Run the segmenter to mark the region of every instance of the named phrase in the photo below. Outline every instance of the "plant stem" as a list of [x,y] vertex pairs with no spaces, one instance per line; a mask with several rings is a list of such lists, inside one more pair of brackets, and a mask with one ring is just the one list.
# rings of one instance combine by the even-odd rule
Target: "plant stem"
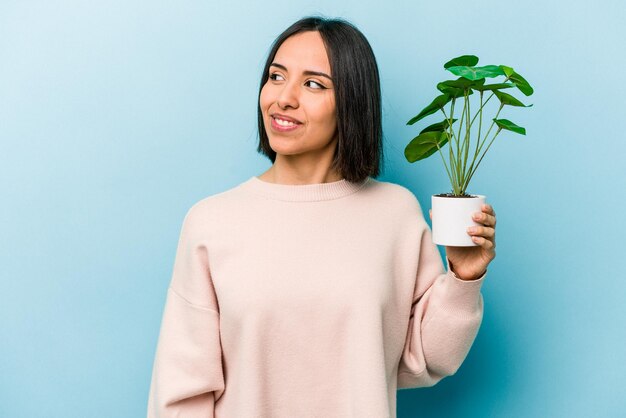
[[[452,145],[452,137],[455,132],[451,129],[452,125],[453,107],[452,105],[452,113],[449,119],[443,107],[440,109],[443,113],[445,117],[448,121],[448,128],[450,129],[450,133],[447,128],[445,131],[448,137],[449,147],[453,146]],[[436,144],[439,153],[442,159],[451,184],[454,185],[454,181],[450,171],[453,167],[448,168],[444,157],[439,146],[438,142],[437,140]]]
[[[440,109],[443,113],[445,117],[448,121],[448,127],[445,131],[448,137],[449,147],[450,148],[454,145],[452,140],[454,136],[454,131],[452,128],[453,112],[454,108],[451,105],[451,112],[450,117],[448,117],[443,107]],[[452,155],[450,150],[449,156],[450,160],[450,171],[448,169],[447,165],[445,165],[445,159],[438,146],[439,151],[444,162],[444,166],[446,166],[446,170],[448,174],[453,189],[455,182],[450,172],[451,171],[454,172]]]
[[[480,141],[481,132],[482,124],[482,118],[483,98],[483,91],[480,91],[480,97],[481,105],[478,113],[476,114],[480,113],[479,123],[478,136],[478,140],[476,144],[476,148],[475,153],[478,153],[478,145]],[[474,120],[475,118],[477,116],[474,116]]]
[[505,105],[501,103],[501,104],[498,111],[495,116],[490,127],[485,136],[484,140],[481,145],[479,149],[479,153],[486,141],[489,134],[491,130],[495,124],[495,120],[497,119],[499,114],[504,106]]
[[[452,129],[452,125],[453,115],[452,113],[450,117],[448,117],[444,109],[443,108],[439,109],[441,110],[448,121],[449,123],[448,129],[450,129],[452,137],[454,137],[456,140],[456,135],[455,137],[454,132]],[[450,140],[451,142],[451,139]]]
[[[482,120],[483,112],[483,91],[480,91],[480,101],[481,105],[477,113],[474,117],[475,120],[476,115],[480,114],[479,121],[479,125],[477,138],[475,151],[474,152],[474,156],[472,162],[468,171],[471,173],[474,166],[474,163],[479,152],[479,145],[481,141]],[[465,180],[464,186],[467,188],[469,184],[469,180],[472,178],[469,175]]]
[[[459,185],[457,171],[458,173],[458,168],[456,162],[454,154],[454,143],[450,140],[449,149],[449,155],[450,167],[452,174],[452,183],[453,191],[456,195]],[[454,113],[454,109],[456,102],[456,98],[453,98],[451,102],[451,119],[453,120]],[[451,125],[449,127],[452,133],[452,137],[458,145],[459,140],[458,136],[454,135],[454,131]]]
[[[480,144],[480,136],[479,136],[477,144],[477,149],[476,151],[469,169],[470,174],[463,184],[466,188],[478,165],[474,166],[474,161],[475,163],[477,157],[486,141],[491,130],[495,124],[495,120],[504,106],[505,105],[501,104],[497,113],[489,129],[485,135],[484,139]],[[480,124],[482,124],[482,110],[479,110],[480,114]]]
[[499,128],[495,134],[491,141],[487,147],[476,165],[476,166],[470,175],[467,181],[467,184],[469,184],[469,179],[470,181],[472,177],[479,165],[485,155],[493,142],[502,129],[503,128]]
[[[482,103],[479,109],[479,111],[473,118],[471,122],[472,126],[473,125],[475,118],[478,116],[479,112],[482,114],[482,110],[485,105],[487,104],[491,97],[492,97],[496,94],[492,92],[492,93],[487,99],[484,103]],[[482,99],[482,93],[484,92],[481,92],[481,101]]]
[[[445,168],[451,183],[452,185],[453,183],[452,178],[444,157],[439,146],[438,142],[437,140],[436,144],[438,151],[443,161],[444,165]],[[448,137],[448,141],[450,142],[450,136],[448,132],[446,130],[446,133]]]
[[[457,187],[455,190],[455,194],[461,194],[460,185],[461,187],[463,176],[462,170],[461,155],[462,157],[461,140],[460,142],[462,128],[466,117],[467,105],[468,101],[464,94],[463,101],[463,110],[460,119],[460,124],[458,130],[456,146],[456,150],[455,163],[456,171],[455,171],[457,182]],[[463,142],[465,144],[465,137]]]
[[[492,89],[492,93],[491,94],[484,103],[485,104],[481,104],[481,106],[479,110],[482,111],[483,106],[487,104],[487,103],[490,99],[492,97],[496,94],[495,93]],[[473,118],[471,122],[471,125],[473,125],[475,119],[478,115],[478,112]],[[506,83],[510,78],[511,77],[506,77],[503,83]],[[482,97],[483,91],[480,91],[481,95],[481,100],[482,102]],[[481,112],[481,116],[482,118],[482,114]]]
[[[466,125],[466,133],[464,143],[464,158],[462,171],[463,177],[461,178],[461,182],[462,186],[465,182],[467,162],[468,157],[468,153],[470,145],[470,139],[471,131],[470,133],[471,124],[470,126],[469,116],[471,112],[470,108],[469,91],[467,91],[468,95],[465,95],[465,101],[467,102]],[[460,191],[462,195],[466,190],[462,187]]]

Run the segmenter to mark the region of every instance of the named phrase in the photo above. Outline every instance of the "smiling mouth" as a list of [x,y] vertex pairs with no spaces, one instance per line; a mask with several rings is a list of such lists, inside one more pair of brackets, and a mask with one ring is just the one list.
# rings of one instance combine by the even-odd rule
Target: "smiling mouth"
[[296,124],[300,124],[302,123],[298,120],[292,117],[276,112],[272,112],[271,114],[270,112],[270,118],[271,117],[282,122],[290,122]]
[[292,131],[298,128],[302,123],[294,119],[285,117],[281,115],[275,115],[270,115],[271,119],[271,126],[273,130],[280,132],[285,132]]
[[287,120],[282,119],[278,117],[273,117],[274,120],[278,125],[286,127],[293,126],[297,125],[297,123]]

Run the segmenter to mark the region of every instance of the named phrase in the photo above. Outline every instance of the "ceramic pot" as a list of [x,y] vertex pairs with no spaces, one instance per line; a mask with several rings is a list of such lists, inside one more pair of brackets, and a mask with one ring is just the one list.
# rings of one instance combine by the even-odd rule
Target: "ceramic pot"
[[478,246],[478,244],[472,241],[471,237],[467,232],[467,228],[471,226],[481,226],[482,224],[475,222],[472,217],[473,213],[480,212],[486,198],[484,195],[472,195],[472,197],[464,197],[442,196],[432,195],[432,239],[435,244],[449,246]]

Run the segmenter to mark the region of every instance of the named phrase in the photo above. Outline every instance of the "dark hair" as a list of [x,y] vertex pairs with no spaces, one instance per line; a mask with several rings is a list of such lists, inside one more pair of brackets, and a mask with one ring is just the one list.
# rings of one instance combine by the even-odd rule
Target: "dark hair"
[[[383,156],[380,83],[377,63],[371,47],[364,35],[352,24],[342,19],[331,19],[320,17],[306,17],[293,24],[278,36],[273,43],[264,67],[259,88],[259,100],[262,89],[269,77],[269,68],[279,48],[286,39],[301,32],[318,31],[327,51],[334,85],[338,139],[332,166],[342,177],[351,182],[360,182],[368,176],[377,177],[380,173]],[[259,144],[256,150],[265,155],[274,163],[277,154],[270,146],[259,101],[257,99]]]

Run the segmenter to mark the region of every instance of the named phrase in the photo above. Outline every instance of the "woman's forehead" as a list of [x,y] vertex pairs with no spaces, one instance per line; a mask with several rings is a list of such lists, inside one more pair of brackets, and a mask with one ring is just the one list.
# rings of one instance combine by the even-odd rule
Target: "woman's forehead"
[[330,73],[330,64],[324,43],[318,31],[308,31],[293,35],[285,40],[278,49],[273,61],[280,64],[290,70],[298,71],[301,70],[321,71],[320,72]]

